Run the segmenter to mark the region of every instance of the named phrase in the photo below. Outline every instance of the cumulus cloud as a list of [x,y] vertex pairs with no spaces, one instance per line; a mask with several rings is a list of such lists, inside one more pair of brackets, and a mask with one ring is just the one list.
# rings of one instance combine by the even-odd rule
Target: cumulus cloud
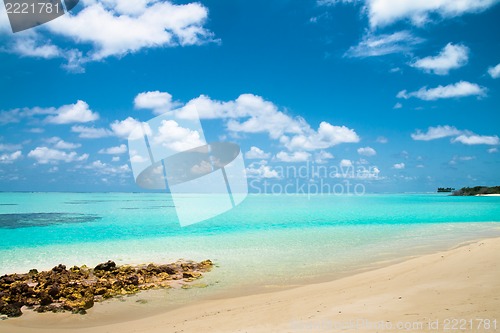
[[450,165],[455,165],[459,163],[459,162],[466,161],[470,161],[476,159],[476,157],[474,156],[459,156],[455,155],[449,162]]
[[290,150],[308,150],[325,149],[343,143],[359,142],[359,138],[355,131],[345,126],[338,126],[322,121],[316,131],[302,117],[293,117],[282,111],[273,103],[253,94],[242,94],[237,99],[229,101],[221,101],[213,100],[207,96],[203,95],[191,100],[183,106],[174,111],[177,117],[184,119],[192,119],[198,117],[205,119],[226,119],[226,126],[229,131],[235,133],[266,133],[273,139],[279,140],[281,144]]
[[366,156],[372,156],[376,155],[376,150],[370,147],[363,147],[358,149],[357,150],[358,154]]
[[99,114],[90,110],[88,105],[85,101],[78,100],[76,104],[65,105],[59,108],[55,111],[55,115],[47,117],[45,121],[49,123],[58,124],[81,123],[91,122],[99,119]]
[[10,164],[22,157],[22,152],[19,150],[12,153],[8,153],[2,154],[0,156],[0,164]]
[[445,126],[429,127],[427,132],[422,132],[421,130],[417,130],[415,133],[411,134],[412,140],[428,141],[448,137],[455,137],[450,140],[454,143],[457,142],[468,145],[477,145],[481,144],[492,145],[496,145],[500,144],[500,140],[498,136],[489,136],[479,135],[472,132],[468,130],[459,130],[455,127],[446,125]]
[[412,50],[417,45],[423,42],[423,39],[415,36],[410,31],[401,31],[390,34],[383,34],[377,35],[370,32],[366,33],[358,45],[353,46],[348,49],[344,56],[349,57],[358,57],[363,58],[367,57],[382,56],[397,53],[406,53]]
[[78,133],[80,138],[91,139],[95,139],[112,136],[113,132],[107,129],[103,128],[88,127],[76,125],[71,127],[71,131],[75,133]]
[[95,170],[98,174],[112,175],[123,174],[130,174],[131,170],[127,163],[120,166],[116,166],[110,165],[99,160],[97,160],[88,165],[84,167],[87,169],[91,169]]
[[249,151],[245,153],[245,158],[250,159],[267,159],[270,157],[270,153],[266,153],[261,149],[257,147],[253,146],[252,146]]
[[81,147],[81,144],[75,143],[66,142],[58,137],[53,137],[45,141],[52,144],[54,148],[59,149],[66,150],[70,150],[75,149]]
[[488,151],[488,153],[497,153],[498,152],[498,148],[490,148],[486,151]]
[[[66,59],[68,63],[65,67],[71,70],[81,71],[82,65],[90,61],[98,61],[111,56],[119,57],[145,49],[167,47],[198,45],[208,42],[215,41],[213,34],[208,30],[204,26],[208,16],[208,9],[200,3],[174,4],[170,1],[150,0],[129,1],[125,0],[107,0],[103,1],[87,0],[79,1],[83,7],[80,11],[73,11],[35,29],[28,34],[17,34],[13,36],[4,27],[4,21],[0,32],[8,33],[11,46],[9,50],[23,56],[50,58],[58,57]],[[48,43],[52,36],[58,39],[65,39],[64,44],[67,49]],[[90,45],[90,50],[84,54],[81,50],[88,50]]]
[[141,123],[141,122],[131,117],[127,117],[126,119],[121,121],[119,120],[114,121],[111,125],[111,129],[116,136],[123,139],[127,139],[132,133],[142,126],[147,129],[149,134],[150,131],[149,126],[145,123]]
[[109,147],[109,148],[99,150],[99,153],[102,154],[107,154],[114,155],[123,154],[127,152],[127,147],[125,144],[121,144],[120,146]]
[[9,52],[11,52],[27,57],[31,57],[47,59],[62,57],[63,51],[56,46],[46,41],[42,41],[37,38],[33,34],[26,37],[20,37],[15,40]]
[[405,168],[405,163],[397,163],[393,165],[393,168],[396,169],[400,170]]
[[66,162],[66,163],[78,161],[83,161],[88,159],[89,155],[87,154],[78,155],[75,151],[68,153],[64,151],[53,149],[46,147],[37,147],[28,153],[28,157],[36,159],[39,164],[46,164],[51,163],[55,164],[59,162]]
[[348,159],[342,159],[339,164],[342,167],[352,167],[353,165],[352,161]]
[[410,66],[420,69],[428,73],[433,73],[439,75],[447,75],[450,70],[459,68],[467,64],[469,51],[468,47],[461,45],[455,45],[448,43],[440,52],[437,56],[431,56],[415,60],[414,62],[410,63]]
[[354,130],[350,129],[345,126],[334,126],[326,122],[321,122],[318,130],[306,135],[302,134],[294,136],[290,139],[286,137],[281,137],[281,142],[290,150],[310,150],[325,149],[343,143],[355,143],[361,140]]
[[498,3],[498,0],[441,0],[425,1],[403,0],[366,0],[366,7],[371,27],[381,27],[389,25],[402,20],[408,20],[413,24],[419,26],[428,23],[433,15],[437,15],[443,18],[451,18],[463,15],[469,13],[476,13],[481,12],[489,8]]
[[458,136],[463,132],[452,126],[445,125],[443,126],[429,127],[427,132],[422,132],[421,130],[417,130],[415,133],[411,134],[412,140],[423,141],[427,141],[453,136]]
[[325,163],[326,161],[327,160],[332,159],[334,158],[333,154],[330,153],[325,151],[320,151],[314,155],[315,162],[318,163]]
[[134,105],[136,109],[148,109],[152,110],[156,114],[162,114],[171,110],[174,105],[172,101],[172,95],[166,92],[154,91],[150,91],[148,92],[144,92],[137,95],[134,100]]
[[200,133],[196,130],[192,130],[181,126],[174,120],[162,120],[157,133],[153,138],[153,142],[171,150],[179,152],[202,146],[205,144],[201,137]]
[[473,134],[467,135],[468,134],[463,134],[453,139],[452,138],[452,142],[459,142],[463,144],[470,145],[478,145],[482,144],[489,145],[496,145],[500,144],[500,141],[498,136],[485,136]]
[[81,123],[91,122],[99,119],[99,114],[90,110],[88,104],[81,100],[79,100],[75,103],[61,106],[57,108],[55,107],[50,107],[46,108],[37,106],[32,108],[18,108],[0,112],[0,124],[17,123],[24,119],[33,119],[42,116],[46,116],[44,121],[47,123],[58,124]]
[[488,73],[491,77],[495,79],[500,77],[500,63],[495,66],[488,69]]
[[459,82],[445,86],[438,85],[440,86],[433,88],[427,89],[427,87],[423,87],[416,91],[408,93],[406,90],[401,91],[397,94],[397,98],[402,98],[407,99],[413,97],[428,101],[433,100],[451,98],[457,98],[471,96],[476,96],[481,97],[486,96],[487,89],[476,84],[465,81],[459,81]]
[[276,153],[276,158],[278,161],[290,163],[297,162],[304,162],[308,160],[311,156],[311,154],[307,152],[299,151],[291,153],[288,153],[284,151],[282,151],[277,154]]
[[249,165],[250,166],[246,168],[246,173],[249,178],[258,178],[275,179],[279,179],[280,177],[279,173],[275,170],[268,166],[266,161],[262,161],[259,163],[253,163]]

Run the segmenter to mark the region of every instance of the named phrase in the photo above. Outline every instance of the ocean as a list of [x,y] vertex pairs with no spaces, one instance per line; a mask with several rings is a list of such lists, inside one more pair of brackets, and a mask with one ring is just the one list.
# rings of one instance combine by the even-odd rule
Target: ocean
[[[424,253],[447,249],[462,243],[482,238],[500,236],[500,197],[456,197],[440,194],[370,194],[359,196],[249,195],[243,203],[232,210],[204,222],[185,227],[179,226],[171,196],[163,193],[8,193],[0,193],[0,274],[27,272],[30,268],[49,269],[58,264],[93,266],[103,261],[114,260],[117,264],[159,262],[170,262],[181,258],[197,260],[212,259],[218,267],[206,276],[206,281],[221,290],[245,286],[269,286],[292,285],[326,276],[339,276],[385,263]],[[186,195],[181,204],[189,204],[190,196]]]

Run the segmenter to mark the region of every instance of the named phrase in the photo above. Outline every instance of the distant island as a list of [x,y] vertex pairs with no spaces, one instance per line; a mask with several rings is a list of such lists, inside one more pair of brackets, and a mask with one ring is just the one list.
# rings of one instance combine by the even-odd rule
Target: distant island
[[[500,186],[486,187],[488,186],[476,186],[474,187],[464,187],[459,190],[455,191],[454,191],[452,195],[457,196],[467,196],[486,195],[492,195],[496,194],[500,195]],[[438,191],[439,193],[439,188]]]
[[455,188],[448,187],[448,188],[439,187],[437,190],[438,193],[449,193],[455,191]]

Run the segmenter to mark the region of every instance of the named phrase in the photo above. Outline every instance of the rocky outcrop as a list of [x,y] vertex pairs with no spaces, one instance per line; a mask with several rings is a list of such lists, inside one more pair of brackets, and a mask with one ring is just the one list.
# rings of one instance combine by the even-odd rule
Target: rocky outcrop
[[140,291],[155,288],[169,288],[174,284],[189,288],[189,283],[202,277],[204,273],[210,271],[214,265],[209,259],[201,262],[181,261],[175,263],[160,265],[153,264],[133,266],[129,265],[118,266],[112,261],[99,264],[93,269],[86,266],[75,266],[68,269],[61,264],[48,271],[38,272],[35,268],[24,274],[11,274],[0,277],[0,315],[11,317],[21,316],[23,306],[38,312],[52,312],[69,311],[76,313],[83,314],[97,302],[120,295],[134,294]]

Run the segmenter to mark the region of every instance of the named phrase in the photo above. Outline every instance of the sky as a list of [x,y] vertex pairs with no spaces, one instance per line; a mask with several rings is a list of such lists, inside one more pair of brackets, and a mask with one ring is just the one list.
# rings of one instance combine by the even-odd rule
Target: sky
[[[43,25],[13,34],[4,7],[0,8],[0,191],[143,191],[134,181],[127,139],[134,127],[159,115],[181,115],[197,109],[207,142],[225,141],[238,143],[244,156],[250,191],[258,192],[267,184],[296,184],[291,187],[300,193],[300,184],[316,184],[323,182],[358,185],[366,192],[433,192],[438,187],[456,187],[482,185],[500,185],[500,42],[500,7],[497,0],[437,0],[433,1],[373,0],[234,1],[82,0],[71,12]],[[301,168],[329,170],[322,176],[289,174]]]

